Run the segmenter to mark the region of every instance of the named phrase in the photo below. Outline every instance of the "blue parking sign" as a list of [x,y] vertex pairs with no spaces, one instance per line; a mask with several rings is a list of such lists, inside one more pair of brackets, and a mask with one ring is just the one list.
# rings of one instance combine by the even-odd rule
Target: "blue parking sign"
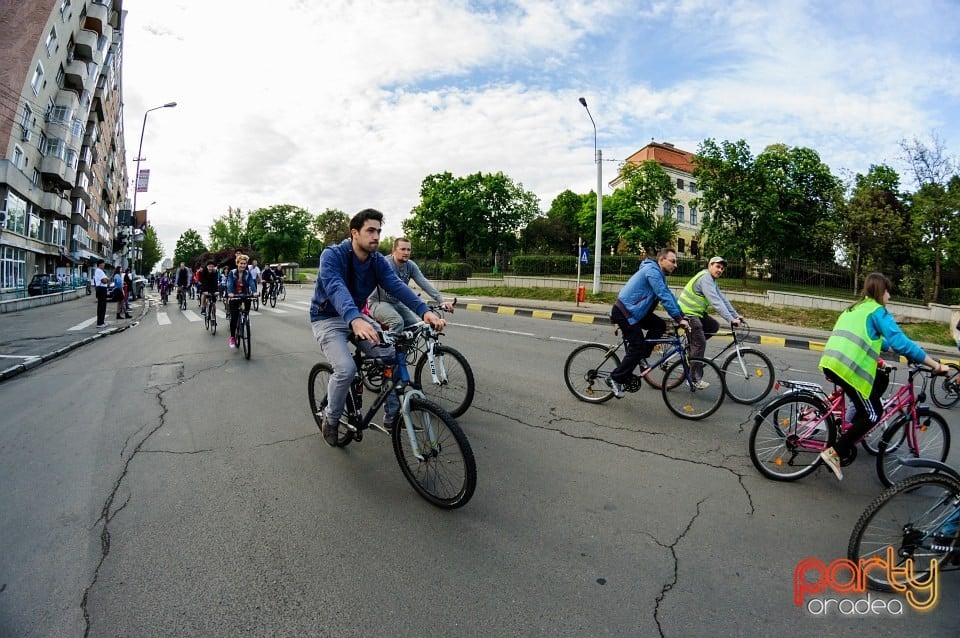
[[586,247],[582,247],[580,253],[580,263],[585,264],[589,262],[589,249]]

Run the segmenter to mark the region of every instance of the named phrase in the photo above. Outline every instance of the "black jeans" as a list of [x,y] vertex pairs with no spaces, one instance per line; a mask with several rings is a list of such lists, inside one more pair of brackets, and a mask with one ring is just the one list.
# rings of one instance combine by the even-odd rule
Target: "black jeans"
[[824,375],[842,389],[848,401],[852,402],[856,409],[850,428],[840,436],[833,446],[838,455],[842,459],[848,456],[859,441],[880,419],[883,413],[881,396],[885,388],[876,383],[880,376],[875,377],[875,383],[869,399],[865,398],[851,386],[829,369],[824,369]]
[[230,336],[236,336],[236,329],[239,317],[239,309],[241,302],[243,303],[245,312],[249,313],[252,300],[249,296],[243,299],[231,298],[229,300],[230,316]]
[[649,357],[655,344],[644,339],[660,339],[666,331],[666,322],[654,313],[653,309],[636,324],[630,324],[627,318],[618,305],[614,305],[611,314],[611,320],[619,327],[625,342],[626,353],[620,364],[609,376],[619,383],[625,382],[642,359]]
[[102,325],[105,323],[105,319],[107,304],[107,288],[104,286],[96,286],[95,291],[97,303],[97,325]]

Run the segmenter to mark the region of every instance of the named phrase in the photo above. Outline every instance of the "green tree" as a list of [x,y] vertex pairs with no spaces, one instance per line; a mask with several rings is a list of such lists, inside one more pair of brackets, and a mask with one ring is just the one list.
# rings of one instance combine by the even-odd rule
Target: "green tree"
[[154,267],[161,261],[164,256],[162,246],[155,231],[149,222],[146,225],[142,247],[142,262],[141,266],[142,274],[153,272]]
[[177,242],[173,259],[175,267],[179,267],[179,263],[185,263],[192,266],[194,259],[208,251],[200,235],[196,230],[190,228],[185,231],[181,235]]
[[328,208],[324,212],[317,215],[314,219],[312,225],[312,230],[315,236],[319,238],[322,246],[327,246],[338,243],[345,239],[350,237],[349,224],[350,218],[347,213],[341,210]]
[[521,245],[524,251],[529,253],[552,254],[579,254],[576,244],[580,233],[578,227],[578,215],[583,206],[582,197],[568,189],[559,194],[553,201],[545,216],[536,216],[521,232]]
[[[933,277],[933,287],[924,300],[939,300],[941,281],[941,270],[945,255],[945,249],[949,242],[949,236],[957,234],[958,213],[955,196],[952,197],[948,189],[938,183],[924,183],[912,197],[911,217],[915,233],[932,257]],[[960,179],[955,177],[951,182],[960,185]]]
[[310,231],[311,214],[303,208],[287,204],[282,204],[256,210],[249,214],[248,231],[250,242],[261,254],[265,262],[279,262],[298,259],[305,244]]
[[620,167],[621,186],[608,197],[604,198],[603,234],[607,245],[618,245],[622,239],[632,252],[642,247],[649,252],[673,244],[678,228],[675,218],[666,216],[657,216],[656,212],[667,202],[672,211],[678,203],[675,184],[659,162],[647,160],[639,164],[627,163]]
[[419,244],[423,245],[429,255],[437,254],[442,260],[446,252],[447,230],[449,224],[454,223],[459,213],[457,181],[449,171],[441,174],[428,175],[421,183],[419,204],[411,210],[412,216],[402,221],[402,228],[407,235],[418,240]]
[[235,248],[248,246],[250,242],[248,234],[248,221],[246,215],[239,209],[228,208],[228,212],[224,215],[215,219],[210,228],[209,235],[210,241],[209,246],[211,251],[217,251],[224,248]]

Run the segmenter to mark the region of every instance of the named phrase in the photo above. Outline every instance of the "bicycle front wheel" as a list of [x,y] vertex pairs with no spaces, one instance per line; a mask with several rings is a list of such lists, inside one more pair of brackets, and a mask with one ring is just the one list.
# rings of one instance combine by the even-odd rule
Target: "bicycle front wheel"
[[931,398],[936,405],[941,408],[949,408],[955,405],[960,399],[960,364],[954,363],[945,364],[949,370],[945,376],[936,376],[932,377],[930,382]]
[[208,309],[207,313],[204,314],[204,321],[205,329],[209,331],[211,326],[211,319],[210,314]]
[[[647,361],[657,361],[668,355],[660,364],[651,369],[643,379],[652,387],[656,389],[662,389],[664,382],[666,372],[675,362],[679,361],[680,356],[679,352],[672,343],[656,343]],[[675,379],[672,385],[676,386],[678,383]]]
[[714,413],[721,405],[725,397],[726,389],[723,375],[712,361],[696,357],[690,357],[686,363],[690,366],[702,366],[702,376],[698,383],[703,387],[693,384],[689,378],[683,361],[679,359],[669,366],[664,376],[661,391],[665,403],[672,413],[679,417],[692,420],[700,420]]
[[280,290],[279,291],[279,295],[280,301],[285,301],[286,295],[286,291],[284,286],[281,286]]
[[[333,374],[333,369],[330,364],[323,362],[314,365],[309,374],[308,381],[308,396],[310,409],[316,424],[322,435],[323,413],[328,404],[327,397],[330,378]],[[345,411],[340,423],[338,433],[338,447],[346,447],[353,439],[352,431],[343,423],[347,420],[347,414],[354,413],[352,396],[348,392]]]
[[940,415],[932,411],[918,417],[918,427],[914,430],[916,437],[916,450],[911,443],[911,433],[908,429],[913,427],[910,415],[905,415],[899,419],[885,431],[879,445],[877,457],[877,475],[886,487],[898,481],[913,475],[931,473],[933,469],[906,466],[900,463],[900,459],[915,458],[925,458],[944,461],[949,453],[950,441],[950,432],[945,419]]
[[248,361],[251,357],[252,352],[251,329],[249,319],[244,318],[238,332],[242,343],[243,354]]
[[767,356],[758,350],[750,348],[740,348],[738,353],[735,349],[724,362],[721,368],[724,374],[728,396],[735,402],[743,404],[753,404],[765,398],[773,388],[775,377],[773,364]]
[[818,397],[802,394],[788,394],[774,399],[762,408],[756,417],[749,438],[749,451],[751,460],[758,471],[767,478],[779,481],[793,481],[812,473],[820,463],[819,453],[833,445],[836,439],[836,425],[827,405]]
[[960,551],[957,539],[957,523],[960,518],[960,482],[942,474],[920,474],[900,481],[887,489],[869,504],[854,527],[848,545],[848,558],[858,564],[875,557],[885,561],[892,557],[891,569],[866,569],[867,584],[870,588],[881,591],[893,591],[894,587],[887,578],[893,568],[901,568],[906,561],[912,561],[912,573],[917,578],[925,581],[934,560],[941,562],[951,554]]
[[[436,344],[434,350],[435,371],[431,374],[429,356],[421,357],[415,369],[413,384],[426,395],[427,399],[434,402],[455,418],[461,416],[471,406],[475,391],[475,379],[469,363],[460,352],[447,346]],[[432,374],[436,375],[435,382]]]
[[270,305],[271,309],[276,307],[277,299],[277,295],[275,291],[270,295],[269,303],[270,301]]
[[564,368],[564,377],[567,387],[579,400],[592,403],[603,403],[614,396],[612,389],[606,385],[606,380],[610,375],[620,364],[620,360],[613,347],[600,344],[584,344],[573,350],[566,360]]
[[[453,509],[461,507],[469,501],[475,491],[477,475],[475,461],[471,446],[455,419],[434,403],[413,396],[410,401],[410,417],[413,428],[411,433],[402,417],[394,424],[391,435],[395,454],[403,474],[419,495],[432,504],[443,509]],[[419,457],[414,449],[413,440],[419,451]]]

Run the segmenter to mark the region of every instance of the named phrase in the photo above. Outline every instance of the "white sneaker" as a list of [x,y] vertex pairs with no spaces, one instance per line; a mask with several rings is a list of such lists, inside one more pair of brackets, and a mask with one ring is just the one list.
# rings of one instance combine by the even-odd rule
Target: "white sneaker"
[[710,387],[710,383],[705,381],[701,380],[696,381],[693,385],[693,387],[699,390],[704,390]]
[[832,447],[821,452],[819,456],[822,462],[834,473],[838,480],[842,480],[843,476],[841,468],[841,461],[836,451]]
[[607,386],[612,390],[615,397],[619,399],[624,397],[624,392],[620,383],[616,381],[609,377],[607,377],[605,381]]

